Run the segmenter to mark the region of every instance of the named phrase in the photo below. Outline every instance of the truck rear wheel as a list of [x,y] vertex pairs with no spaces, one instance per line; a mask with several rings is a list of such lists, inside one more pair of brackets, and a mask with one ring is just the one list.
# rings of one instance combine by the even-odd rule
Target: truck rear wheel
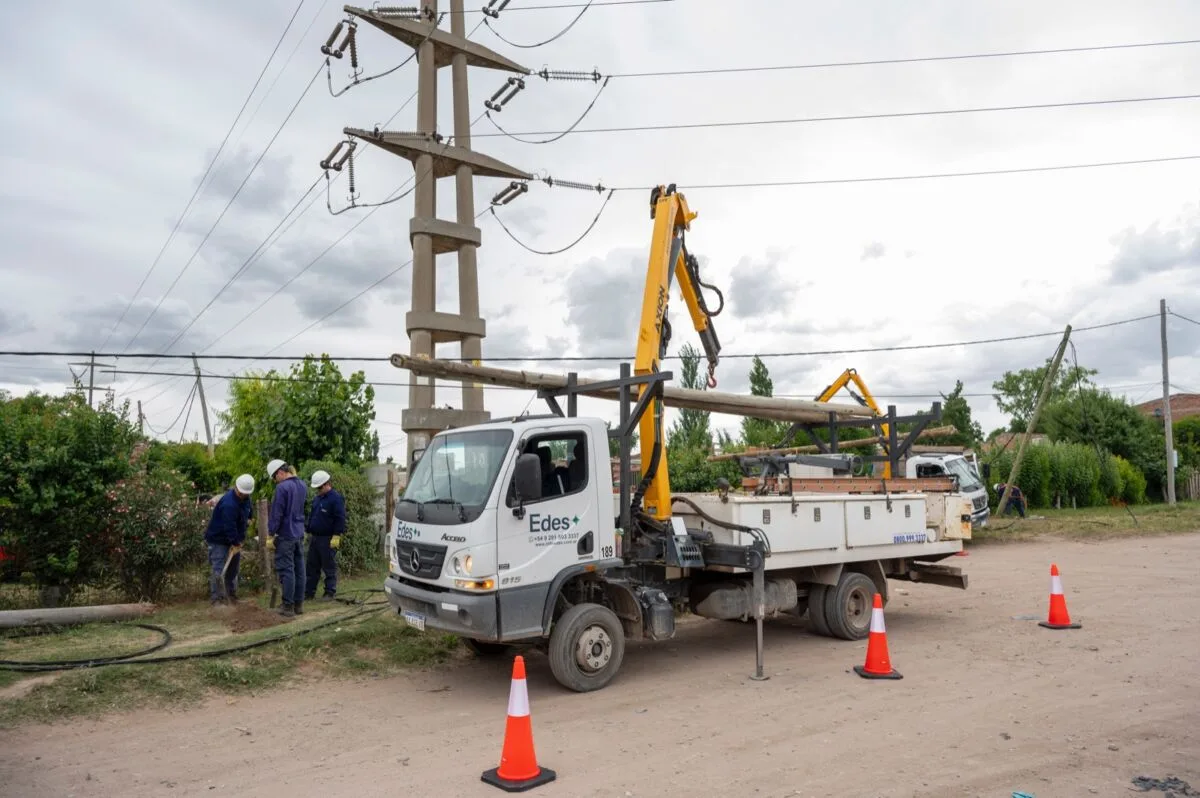
[[866,575],[856,572],[844,571],[836,587],[827,590],[824,597],[825,611],[825,620],[830,636],[847,640],[860,640],[866,638],[869,633],[874,595],[877,591],[874,582]]
[[548,657],[552,672],[559,683],[575,692],[587,692],[601,689],[610,682],[618,670],[623,659],[625,640],[622,626],[616,614],[602,605],[585,603],[572,606],[556,622],[549,638]]
[[826,596],[831,592],[828,585],[812,583],[808,587],[807,607],[809,620],[812,630],[817,634],[823,636],[832,636],[826,621]]

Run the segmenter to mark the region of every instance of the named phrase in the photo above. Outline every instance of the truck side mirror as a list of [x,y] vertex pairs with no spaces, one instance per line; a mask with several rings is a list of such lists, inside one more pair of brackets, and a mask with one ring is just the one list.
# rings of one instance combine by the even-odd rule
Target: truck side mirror
[[514,471],[513,484],[517,505],[513,511],[514,515],[519,518],[524,516],[523,504],[527,501],[533,501],[541,498],[541,464],[537,454],[525,453],[518,456]]
[[982,475],[985,481],[990,480],[991,476],[991,463],[983,463],[981,466],[982,471]]

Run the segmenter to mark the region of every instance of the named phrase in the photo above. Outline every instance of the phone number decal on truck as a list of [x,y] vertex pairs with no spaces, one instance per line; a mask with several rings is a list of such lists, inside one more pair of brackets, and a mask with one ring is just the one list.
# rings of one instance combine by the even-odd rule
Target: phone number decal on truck
[[912,543],[922,543],[927,541],[927,536],[924,534],[904,534],[902,535],[895,535],[893,538],[893,544]]

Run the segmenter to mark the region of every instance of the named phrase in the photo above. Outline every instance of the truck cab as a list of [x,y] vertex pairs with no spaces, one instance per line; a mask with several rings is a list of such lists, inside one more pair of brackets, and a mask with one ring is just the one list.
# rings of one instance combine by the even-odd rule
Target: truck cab
[[990,514],[987,490],[975,467],[967,458],[960,454],[947,453],[945,454],[915,454],[907,457],[905,465],[905,476],[909,478],[921,478],[952,477],[956,479],[959,493],[970,500],[972,504],[972,513],[971,522],[973,527],[986,526]]
[[454,633],[467,639],[478,652],[493,644],[540,638],[549,633],[556,597],[566,580],[617,563],[611,480],[597,477],[609,473],[608,428],[600,418],[524,417],[438,433],[417,461],[397,506],[388,544],[390,567],[384,590],[409,625]]

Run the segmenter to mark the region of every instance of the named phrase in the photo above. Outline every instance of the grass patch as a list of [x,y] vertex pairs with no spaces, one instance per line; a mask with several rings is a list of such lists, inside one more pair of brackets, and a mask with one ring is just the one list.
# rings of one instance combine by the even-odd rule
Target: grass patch
[[1179,502],[1173,507],[1163,504],[1145,505],[1127,508],[1110,506],[1072,510],[1030,510],[1025,520],[1015,516],[991,517],[988,526],[974,531],[970,543],[980,544],[1027,540],[1048,536],[1072,539],[1107,539],[1125,537],[1187,533],[1200,531],[1200,502]]
[[[173,642],[150,658],[216,650],[293,633],[342,616],[343,620],[299,637],[241,652],[154,665],[121,665],[62,672],[25,692],[19,682],[46,674],[0,671],[0,728],[149,707],[191,707],[209,696],[252,694],[307,679],[349,678],[385,675],[407,669],[437,665],[465,653],[455,636],[412,631],[386,607],[368,607],[376,612],[345,618],[360,609],[340,603],[306,602],[304,615],[291,621],[240,632],[232,609],[213,610],[206,601],[165,608],[142,620],[171,630]],[[114,655],[146,647],[159,638],[154,632],[119,623],[83,625],[48,634],[15,629],[0,637],[0,658],[32,662]],[[355,589],[378,588],[383,580],[378,575],[344,581],[338,593],[345,596]],[[267,613],[267,595],[243,601],[245,613]],[[364,594],[367,601],[383,601],[382,593]]]

